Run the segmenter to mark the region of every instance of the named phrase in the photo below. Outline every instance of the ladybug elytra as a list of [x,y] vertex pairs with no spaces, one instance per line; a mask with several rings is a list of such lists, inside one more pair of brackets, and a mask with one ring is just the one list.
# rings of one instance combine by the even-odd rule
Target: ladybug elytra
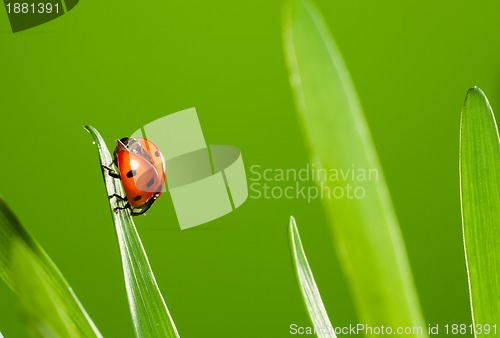
[[165,163],[163,156],[158,147],[146,138],[123,138],[116,141],[116,146],[114,152],[114,165],[118,168],[119,174],[108,167],[104,166],[110,176],[121,179],[127,197],[123,197],[116,194],[109,196],[110,198],[115,197],[127,202],[125,206],[115,208],[118,209],[130,209],[132,216],[143,215],[161,195],[163,191],[166,178]]

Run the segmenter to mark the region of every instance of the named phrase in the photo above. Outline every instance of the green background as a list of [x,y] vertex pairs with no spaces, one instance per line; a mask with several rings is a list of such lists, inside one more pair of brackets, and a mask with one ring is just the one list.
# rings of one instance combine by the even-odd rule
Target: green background
[[[275,168],[305,168],[307,156],[289,87],[281,41],[281,1],[160,1],[136,2],[87,0],[79,3],[71,12],[47,24],[12,35],[5,11],[0,9],[0,110],[2,126],[2,156],[0,192],[59,267],[105,337],[132,337],[133,333],[123,281],[119,253],[101,176],[96,148],[81,125],[90,124],[97,128],[112,148],[113,141],[166,114],[196,106],[207,143],[236,145],[241,150],[247,170],[253,164]],[[500,3],[493,1],[427,1],[413,2],[387,1],[316,1],[329,24],[356,85],[396,207],[426,321],[432,324],[470,323],[470,316],[459,207],[458,162],[459,114],[467,88],[480,85],[495,109],[500,110],[500,51],[498,47]],[[288,337],[290,324],[310,325],[292,270],[287,234],[288,218],[292,213],[296,217],[304,245],[333,325],[357,324],[347,284],[339,268],[319,201],[249,199],[242,207],[227,216],[192,230],[179,231],[170,198],[166,194],[146,216],[135,219],[161,290],[182,337]],[[26,337],[14,295],[0,283],[0,329],[6,337]]]

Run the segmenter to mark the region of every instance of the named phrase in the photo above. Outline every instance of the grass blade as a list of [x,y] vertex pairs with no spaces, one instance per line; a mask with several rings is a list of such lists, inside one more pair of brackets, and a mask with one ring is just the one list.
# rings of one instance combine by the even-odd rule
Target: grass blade
[[[358,313],[362,322],[372,326],[396,326],[423,327],[424,323],[399,227],[373,144],[354,88],[341,56],[322,18],[316,8],[308,0],[290,0],[284,14],[284,44],[293,92],[312,159],[317,167],[326,170],[360,170],[370,179],[317,182],[328,187],[331,192],[348,184],[360,186],[364,194],[364,198],[322,198],[330,221],[341,263],[350,281]],[[426,338],[425,333],[413,335]]]
[[[111,198],[109,202],[119,243],[127,293],[135,331],[137,337],[179,337],[178,333],[153,274],[145,251],[129,211],[127,210],[114,211],[118,203],[116,198]],[[93,137],[98,149],[101,165],[112,166],[113,159],[104,141],[96,129],[90,126],[84,127]],[[103,172],[107,195],[117,194],[121,196],[125,195],[120,181]]]
[[[460,177],[463,232],[469,281],[472,311],[474,324],[496,324],[500,317],[500,144],[498,131],[493,112],[485,95],[479,88],[475,87],[468,91],[463,109],[461,118],[460,153]],[[486,334],[480,336],[497,336],[497,333]]]
[[336,337],[335,333],[332,331],[333,327],[330,322],[328,315],[324,306],[306,256],[305,254],[295,220],[292,215],[290,219],[289,232],[289,238],[295,270],[301,291],[311,320],[317,332],[317,337]]
[[2,199],[0,199],[0,276],[14,292],[18,295],[26,322],[34,334],[41,337],[101,337],[101,335],[58,269],[43,250],[28,233]]

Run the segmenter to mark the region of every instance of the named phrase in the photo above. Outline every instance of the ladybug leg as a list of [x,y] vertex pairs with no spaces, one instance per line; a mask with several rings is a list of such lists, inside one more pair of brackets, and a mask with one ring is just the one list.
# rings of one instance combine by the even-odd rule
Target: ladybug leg
[[117,194],[111,194],[113,195],[109,195],[108,198],[110,199],[114,197],[115,197],[123,201],[127,201],[127,198],[125,197],[123,197]]
[[131,216],[134,216],[145,215],[145,212],[149,210],[149,209],[152,205],[156,199],[154,198],[149,201],[144,205],[139,208],[132,208],[131,211]]
[[131,210],[130,215],[132,216],[136,216],[145,215],[145,211],[147,210],[142,210],[138,212]]
[[114,209],[116,213],[118,210],[123,210],[130,209],[130,205],[128,202],[125,206],[121,207],[119,207],[119,206]]
[[102,169],[104,169],[108,171],[108,175],[114,178],[118,178],[119,180],[120,176],[120,175],[116,173],[116,171],[104,165],[101,165]]

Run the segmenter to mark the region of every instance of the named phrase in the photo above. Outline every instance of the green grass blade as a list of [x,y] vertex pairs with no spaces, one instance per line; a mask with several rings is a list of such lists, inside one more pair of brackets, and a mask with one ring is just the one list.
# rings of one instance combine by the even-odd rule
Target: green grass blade
[[[127,293],[134,326],[137,337],[179,337],[177,330],[168,310],[152,271],[145,251],[131,216],[129,210],[114,211],[118,204],[117,198],[111,198],[109,202],[119,243]],[[112,166],[113,159],[104,141],[96,129],[90,126],[84,127],[93,137],[98,149],[101,165]],[[107,195],[117,194],[121,196],[125,196],[120,180],[113,178],[103,171]]]
[[302,245],[302,244],[295,220],[292,215],[290,219],[289,232],[289,236],[290,246],[294,263],[295,270],[301,291],[311,320],[317,331],[317,337],[336,337],[335,333],[331,330],[333,327],[330,321],[319,292]]
[[[358,313],[362,322],[372,326],[384,325],[394,327],[401,326],[422,327],[424,323],[399,226],[371,138],[354,88],[341,56],[319,12],[308,0],[291,0],[284,12],[284,36],[285,52],[290,74],[290,79],[297,107],[312,159],[316,167],[328,170],[347,170],[355,168],[357,173],[361,170],[370,180],[327,181],[322,183],[332,191],[347,184],[361,186],[365,194],[364,198],[322,198],[330,221],[341,263],[350,281]],[[426,337],[424,333],[413,336]]]
[[101,335],[58,269],[43,250],[28,233],[2,199],[0,199],[0,276],[14,292],[18,295],[26,322],[33,333],[41,337],[101,337]]
[[[460,174],[462,215],[463,231],[469,282],[473,320],[474,324],[499,324],[500,314],[500,144],[498,131],[493,112],[485,95],[479,88],[475,87],[468,91],[462,113],[461,120],[460,155]],[[496,332],[488,335],[484,334],[480,336],[497,336]]]

